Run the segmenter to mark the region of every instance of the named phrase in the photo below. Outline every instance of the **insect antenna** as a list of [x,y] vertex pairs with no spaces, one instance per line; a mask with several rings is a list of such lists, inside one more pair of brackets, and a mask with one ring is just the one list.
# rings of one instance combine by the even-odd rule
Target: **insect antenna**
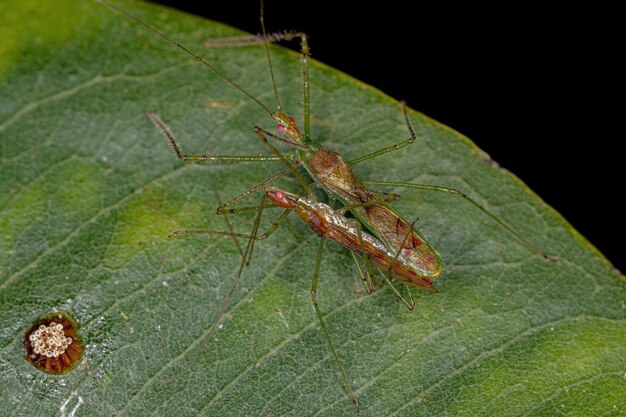
[[186,53],[205,66],[211,71],[232,85],[262,108],[266,112],[272,117],[273,112],[263,103],[246,90],[240,85],[221,71],[204,59],[184,46],[152,26],[131,14],[105,0],[92,0],[96,2],[101,3],[143,26],[163,39]]
[[260,2],[260,21],[263,40],[270,74],[275,98],[276,104],[280,113],[284,111],[280,102],[273,66],[269,49],[269,41],[268,36],[266,30],[264,18],[264,1],[262,0]]

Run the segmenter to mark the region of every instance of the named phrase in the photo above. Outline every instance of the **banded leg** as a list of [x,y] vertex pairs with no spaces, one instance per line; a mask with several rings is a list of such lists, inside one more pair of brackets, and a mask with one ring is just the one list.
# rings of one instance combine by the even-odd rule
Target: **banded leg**
[[393,186],[443,192],[461,197],[485,214],[519,240],[523,244],[532,251],[546,259],[553,259],[548,256],[539,248],[531,243],[518,232],[494,214],[492,213],[468,195],[457,189],[433,185],[421,184],[417,184],[401,182],[375,181],[365,181],[365,183],[369,185],[386,186]]
[[320,239],[320,241],[312,280],[311,293],[311,298],[319,323],[332,355],[339,370],[347,392],[353,404],[356,411],[359,409],[357,400],[352,390],[350,383],[337,354],[323,319],[317,300],[317,290],[322,251],[324,246],[325,239]]

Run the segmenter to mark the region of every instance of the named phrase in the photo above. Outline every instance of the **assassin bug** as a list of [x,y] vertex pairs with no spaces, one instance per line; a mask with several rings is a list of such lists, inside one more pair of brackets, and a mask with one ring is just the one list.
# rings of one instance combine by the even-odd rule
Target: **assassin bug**
[[[248,249],[254,240],[265,240],[272,234],[292,210],[321,238],[316,258],[311,288],[311,298],[321,328],[329,348],[341,375],[348,394],[357,412],[358,404],[345,371],[337,354],[322,316],[317,300],[317,290],[321,259],[325,239],[335,241],[350,250],[359,271],[356,255],[360,255],[366,268],[368,279],[361,273],[361,278],[367,287],[372,265],[382,273],[384,281],[388,283],[398,297],[411,309],[413,300],[407,302],[388,279],[393,278],[408,286],[435,293],[439,291],[428,277],[420,276],[420,270],[408,260],[388,250],[383,243],[362,229],[361,223],[354,219],[344,217],[345,209],[337,210],[312,198],[298,196],[274,187],[267,187],[264,191],[265,195],[257,209],[257,217],[252,234],[242,234],[231,231],[191,230],[175,231],[174,234],[202,234],[225,235],[249,239]],[[260,235],[257,234],[259,221],[262,211],[268,207],[263,204],[267,197],[274,205],[286,209],[279,218],[267,231]],[[244,255],[240,270],[249,259]],[[245,253],[249,256],[249,249]],[[405,238],[409,238],[410,232]]]
[[[233,204],[289,172],[295,175],[302,185],[310,201],[313,195],[311,188],[297,170],[297,166],[303,166],[313,179],[316,185],[326,191],[331,198],[343,203],[343,211],[350,210],[357,220],[381,242],[389,253],[396,253],[399,260],[414,267],[418,275],[430,280],[438,277],[442,269],[442,259],[436,250],[405,220],[386,202],[391,199],[381,197],[384,193],[372,191],[355,175],[350,166],[389,152],[397,150],[414,142],[416,137],[404,107],[403,112],[409,138],[393,145],[385,147],[347,162],[339,154],[325,148],[311,137],[308,60],[309,52],[307,37],[303,32],[288,32],[267,35],[265,31],[262,6],[261,11],[262,36],[241,38],[239,44],[264,44],[273,87],[277,110],[273,111],[265,104],[207,61],[146,23],[103,0],[96,0],[126,15],[190,55],[217,75],[232,85],[258,105],[276,121],[278,134],[256,127],[255,132],[259,138],[271,151],[273,155],[185,155],[169,130],[156,114],[148,113],[151,119],[167,137],[178,158],[187,161],[280,161],[288,167],[218,207],[217,214],[231,214],[242,211],[258,209],[259,213],[255,224],[256,229],[264,206],[240,207],[230,208]],[[293,118],[284,111],[279,98],[268,43],[288,39],[299,38],[301,45],[304,104],[303,134]],[[470,197],[458,190],[441,186],[396,182],[370,181],[371,185],[408,187],[443,192],[463,197],[513,235],[533,251],[545,257],[542,251]],[[271,144],[270,140],[283,143],[296,149],[294,163]],[[178,230],[172,234],[214,233],[214,231],[192,230]],[[369,272],[365,284],[369,293],[372,289]],[[221,45],[236,45],[239,43],[226,40]],[[251,251],[244,258],[244,264],[249,261]],[[349,392],[351,391],[344,374],[344,381]],[[253,231],[250,242],[256,239]],[[215,323],[221,319],[222,309]],[[413,308],[412,298],[408,308]],[[355,407],[356,401],[351,394]],[[276,224],[283,220],[283,215]]]
[[[217,214],[230,214],[247,209],[226,208],[289,172],[297,176],[302,184],[306,184],[295,168],[301,164],[311,176],[317,185],[352,211],[356,218],[360,221],[391,249],[400,249],[400,244],[408,229],[408,223],[375,192],[368,189],[351,170],[350,166],[401,148],[414,142],[416,137],[407,115],[404,103],[402,107],[405,121],[409,135],[408,139],[346,162],[338,153],[328,150],[312,138],[310,118],[309,72],[308,68],[309,48],[306,34],[299,32],[285,32],[267,35],[264,22],[263,7],[261,3],[261,25],[263,37],[242,37],[239,43],[232,42],[233,38],[224,40],[223,45],[248,45],[255,42],[264,44],[274,92],[277,110],[273,111],[241,86],[207,61],[151,26],[104,0],[94,0],[107,5],[140,24],[193,57],[217,75],[232,85],[257,104],[277,122],[277,131],[282,135],[277,135],[259,127],[255,127],[255,132],[261,141],[271,150],[273,155],[191,155],[185,154],[156,114],[150,118],[165,132],[177,158],[186,161],[282,161],[288,167],[218,207]],[[304,134],[300,131],[294,119],[285,112],[279,98],[268,43],[272,41],[289,40],[300,37],[301,43],[304,115]],[[408,246],[402,248],[401,255],[409,257],[417,264],[422,265],[422,273],[436,278],[441,272],[441,257],[416,230],[412,229]],[[543,257],[547,257],[541,250],[469,196],[457,189],[433,185],[398,182],[370,181],[369,185],[396,186],[436,191],[461,196],[490,217],[530,249]],[[271,144],[268,138],[295,148],[297,161],[293,164]],[[306,192],[311,195],[310,187],[304,185]]]

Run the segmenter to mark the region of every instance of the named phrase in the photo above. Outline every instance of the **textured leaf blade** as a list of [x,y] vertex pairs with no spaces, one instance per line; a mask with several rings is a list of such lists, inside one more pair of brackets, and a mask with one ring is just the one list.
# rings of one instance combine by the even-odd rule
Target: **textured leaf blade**
[[[144,114],[154,110],[168,123],[188,152],[266,153],[250,129],[257,124],[271,128],[271,121],[241,94],[151,34],[92,2],[69,2],[62,10],[53,2],[5,2],[0,14],[7,41],[2,48],[0,110],[0,276],[3,415],[67,415],[76,407],[75,415],[345,415],[353,413],[310,306],[309,289],[317,237],[294,217],[257,250],[251,268],[246,271],[220,329],[186,374],[165,384],[191,361],[238,269],[239,255],[231,240],[202,237],[167,240],[168,231],[178,227],[226,228],[222,219],[213,214],[218,202],[209,181],[218,184],[222,198],[232,197],[281,168],[280,164],[181,165]],[[559,216],[509,173],[500,169],[467,139],[421,115],[412,113],[419,139],[407,149],[355,166],[362,178],[432,183],[464,189],[554,257],[557,262],[542,261],[464,202],[447,196],[396,189],[403,197],[395,206],[408,217],[420,216],[419,227],[445,258],[439,295],[418,297],[416,311],[408,313],[386,289],[364,295],[347,252],[329,243],[323,262],[320,302],[333,338],[366,415],[575,415],[624,414],[625,329],[623,277]],[[315,138],[352,159],[406,136],[398,105],[383,94],[317,63],[311,70]],[[21,336],[36,318],[62,308],[81,323],[88,347],[84,364],[62,378],[40,374],[22,359]],[[271,88],[261,47],[207,51],[207,57],[262,100],[272,103]],[[199,45],[207,36],[230,36],[237,32],[227,27],[155,8],[124,5],[187,45]],[[275,48],[273,52],[284,106],[301,121],[299,65],[297,55]],[[250,230],[251,217],[233,216],[237,230]],[[297,192],[297,184],[289,179],[280,184]]]

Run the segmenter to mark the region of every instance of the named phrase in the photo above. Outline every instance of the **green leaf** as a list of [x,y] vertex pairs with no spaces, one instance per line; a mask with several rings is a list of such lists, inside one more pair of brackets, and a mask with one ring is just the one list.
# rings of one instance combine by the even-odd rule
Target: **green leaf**
[[[256,105],[193,60],[133,22],[92,1],[7,1],[0,3],[0,349],[0,415],[20,416],[353,415],[353,410],[321,332],[310,301],[310,279],[318,238],[294,215],[267,240],[258,243],[217,332],[197,354],[239,269],[240,255],[231,238],[212,236],[166,237],[175,228],[226,229],[223,217],[214,214],[218,202],[212,183],[225,201],[282,169],[281,164],[182,164],[170,151],[166,141],[145,116],[146,110],[159,113],[188,153],[258,154],[267,152],[251,130],[257,124],[272,130],[274,123]],[[365,295],[347,250],[328,242],[322,264],[319,298],[331,336],[361,404],[361,416],[499,415],[624,415],[626,411],[625,279],[577,232],[510,173],[502,170],[464,136],[415,112],[410,113],[419,138],[413,145],[355,166],[363,179],[393,180],[447,185],[467,192],[556,259],[551,262],[541,259],[463,200],[448,195],[395,188],[403,197],[394,206],[409,219],[419,217],[419,228],[445,258],[439,294],[417,296],[415,311],[409,313],[387,288]],[[407,137],[398,104],[378,91],[316,62],[310,70],[314,137],[349,160]],[[42,374],[23,359],[22,334],[40,317],[62,309],[78,320],[87,349],[81,364],[64,376]],[[204,50],[205,57],[264,102],[272,104],[273,96],[262,47]],[[205,38],[238,35],[234,29],[145,4],[121,6],[196,50]],[[294,52],[272,47],[281,98],[287,111],[302,121],[299,59]],[[252,222],[251,213],[231,217],[236,231],[249,232]],[[293,177],[278,183],[291,191],[300,191]],[[266,211],[262,228],[269,226],[279,211]],[[253,205],[260,199],[257,193],[243,203]]]

